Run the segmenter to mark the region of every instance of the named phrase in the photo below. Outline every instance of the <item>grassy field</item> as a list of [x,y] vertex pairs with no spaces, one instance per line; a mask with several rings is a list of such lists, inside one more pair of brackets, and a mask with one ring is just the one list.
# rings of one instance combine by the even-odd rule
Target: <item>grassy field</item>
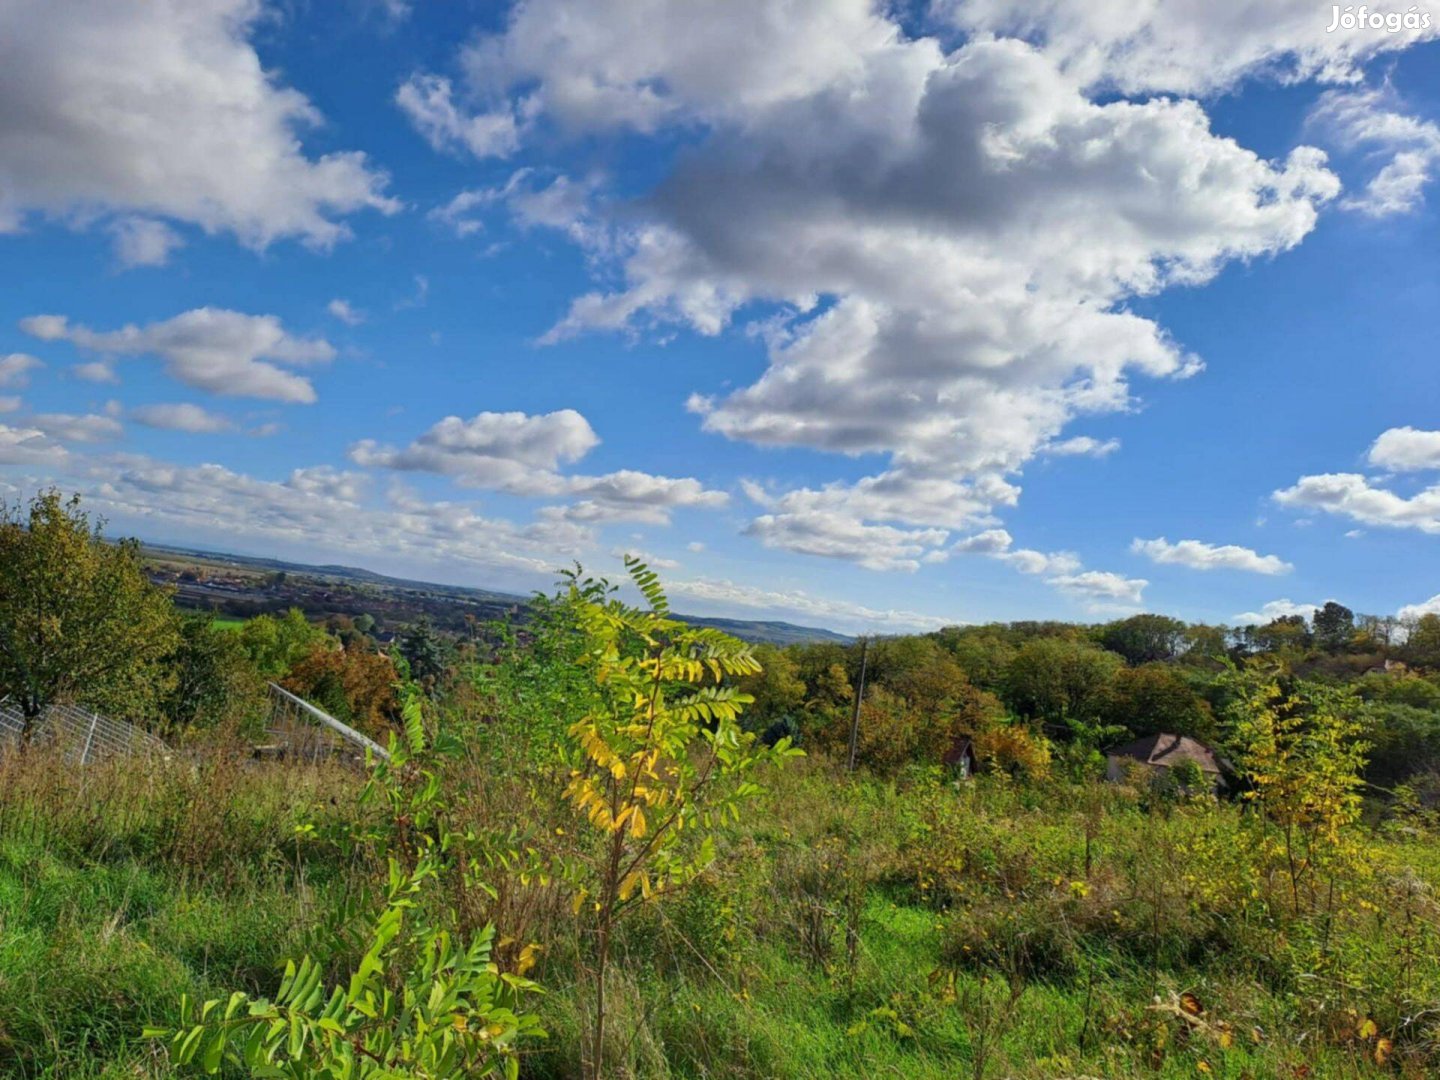
[[[1429,833],[1417,825],[1370,835],[1363,865],[1344,881],[1341,902],[1325,904],[1325,882],[1294,912],[1285,881],[1257,856],[1252,823],[1237,808],[1207,800],[1156,801],[1135,790],[1063,781],[1018,785],[1000,775],[957,787],[920,773],[891,780],[845,778],[815,759],[768,777],[769,794],[724,841],[709,871],[668,902],[645,905],[623,929],[611,978],[613,1075],[653,1077],[1285,1077],[1433,1076],[1437,1055],[1427,1009],[1440,999],[1433,890],[1440,881],[1440,857]],[[357,959],[347,922],[382,872],[372,852],[327,838],[363,832],[359,775],[338,769],[245,764],[217,749],[199,764],[99,768],[79,777],[36,754],[0,761],[0,1074],[25,1078],[160,1077],[173,1072],[141,1028],[174,1022],[180,993],[219,995],[234,988],[273,994],[285,958],[310,953],[337,982]],[[494,897],[455,877],[433,901],[436,914],[465,934],[492,918],[507,938],[544,944],[533,977],[547,990],[533,1001],[550,1035],[526,1049],[524,1076],[577,1076],[584,993],[577,982],[584,930],[559,886],[507,881]],[[544,794],[517,801],[517,775],[497,775],[483,746],[448,767],[447,784],[465,792],[455,819],[538,837],[574,828],[573,814]]]

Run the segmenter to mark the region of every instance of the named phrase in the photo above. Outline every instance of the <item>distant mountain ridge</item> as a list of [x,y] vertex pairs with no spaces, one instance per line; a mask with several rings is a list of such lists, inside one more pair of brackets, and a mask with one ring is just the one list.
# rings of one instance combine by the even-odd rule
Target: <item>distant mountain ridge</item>
[[[528,607],[530,596],[478,588],[394,577],[363,568],[337,564],[307,564],[278,559],[157,543],[146,543],[143,550],[158,555],[228,563],[248,570],[326,578],[453,597],[495,605]],[[693,625],[719,629],[745,641],[778,645],[822,642],[845,644],[853,641],[853,637],[825,628],[800,625],[778,620],[749,620],[720,617],[706,617],[675,613],[675,617]]]

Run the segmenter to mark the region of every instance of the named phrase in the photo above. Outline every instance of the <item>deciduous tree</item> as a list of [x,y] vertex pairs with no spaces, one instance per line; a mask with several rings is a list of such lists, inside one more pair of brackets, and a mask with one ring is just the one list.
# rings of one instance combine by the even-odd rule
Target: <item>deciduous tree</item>
[[71,699],[131,719],[151,719],[173,679],[161,663],[178,644],[177,618],[169,595],[147,580],[136,541],[105,542],[101,524],[81,509],[78,495],[67,502],[53,489],[38,495],[27,505],[0,503],[0,687],[18,703],[30,723],[52,702]]

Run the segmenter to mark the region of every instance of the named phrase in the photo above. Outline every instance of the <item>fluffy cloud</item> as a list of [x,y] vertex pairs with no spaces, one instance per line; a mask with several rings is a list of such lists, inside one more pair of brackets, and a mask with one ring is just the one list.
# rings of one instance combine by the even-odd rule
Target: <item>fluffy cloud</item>
[[0,356],[0,387],[23,387],[28,384],[29,373],[35,369],[43,366],[42,362],[35,357],[22,353],[13,353]]
[[1128,578],[1112,572],[1091,570],[1073,574],[1061,575],[1048,579],[1048,583],[1063,593],[1088,602],[1094,610],[1105,610],[1113,607],[1130,608],[1139,606],[1142,602],[1142,592],[1149,582],[1144,579]]
[[[1291,487],[1275,491],[1271,496],[1279,505],[1302,511],[1318,510],[1371,526],[1415,529],[1428,534],[1440,534],[1440,483],[1433,483],[1409,495],[1402,494],[1386,486],[1388,478],[1373,479],[1358,473],[1328,473],[1303,476]],[[1440,469],[1440,433],[1404,427],[1385,430],[1371,445],[1367,453],[1368,464],[1391,473],[1399,473]]]
[[507,112],[472,114],[456,102],[454,87],[448,78],[418,73],[400,87],[396,95],[396,103],[435,150],[464,150],[478,157],[506,156],[518,147],[519,123],[515,115]]
[[1358,81],[1362,64],[1376,56],[1403,49],[1440,34],[1440,24],[1424,30],[1390,33],[1365,29],[1330,31],[1331,7],[1306,0],[1271,0],[1257,4],[1208,4],[1179,0],[1145,0],[1139,4],[1119,0],[944,0],[937,7],[966,32],[1021,36],[1034,41],[1083,84],[1134,94],[1157,92],[1203,95],[1231,88],[1244,79],[1263,75],[1286,83],[1313,80],[1346,83]]
[[1214,545],[1195,540],[1184,540],[1173,543],[1162,537],[1148,540],[1136,538],[1133,542],[1130,550],[1147,557],[1157,564],[1176,565],[1204,571],[1220,569],[1237,570],[1270,575],[1283,574],[1293,569],[1292,565],[1273,555],[1261,555],[1251,549],[1236,545]]
[[116,331],[100,332],[70,323],[63,315],[38,315],[21,320],[21,329],[44,341],[63,340],[106,357],[156,355],[165,360],[167,373],[184,384],[216,394],[305,403],[315,402],[316,396],[311,380],[277,365],[301,366],[328,362],[336,355],[333,347],[321,338],[298,338],[285,331],[280,320],[274,315],[251,315],[229,310],[206,307],[190,310],[170,319],[141,326],[130,324]]
[[227,418],[192,403],[160,403],[135,407],[129,411],[129,417],[141,425],[154,428],[192,433],[217,433],[233,430],[235,424]]
[[1263,625],[1282,617],[1299,615],[1308,620],[1321,605],[1297,603],[1287,599],[1279,599],[1265,604],[1259,611],[1243,612],[1234,616],[1234,623],[1239,626],[1254,625]]
[[110,229],[115,245],[116,257],[122,266],[128,268],[147,266],[151,267],[162,266],[166,264],[172,251],[184,244],[183,238],[165,223],[154,219],[132,216],[126,216],[113,222]]
[[766,546],[827,558],[843,559],[873,570],[917,570],[929,552],[943,544],[948,534],[942,529],[910,529],[863,523],[850,515],[820,510],[807,510],[799,513],[765,514],[755,518],[745,531]]
[[[864,0],[814,0],[793,4],[574,3],[569,0],[531,0],[514,8],[505,31],[469,46],[459,62],[474,117],[508,118],[522,134],[543,119],[569,131],[700,129],[702,143],[605,234],[573,206],[557,227],[608,241],[586,249],[620,275],[621,286],[578,297],[547,341],[590,330],[682,325],[706,335],[721,332],[751,303],[780,305],[760,330],[770,364],[759,380],[721,396],[695,395],[690,404],[708,431],[752,443],[886,456],[887,467],[862,481],[803,490],[756,521],[751,531],[768,544],[904,570],[938,553],[946,530],[993,524],[993,511],[1019,496],[1009,479],[1040,451],[1104,454],[1108,443],[1059,437],[1072,417],[1130,408],[1132,376],[1185,377],[1201,366],[1153,322],[1125,308],[1128,298],[1207,280],[1227,263],[1285,251],[1304,238],[1339,185],[1318,151],[1304,147],[1273,163],[1212,132],[1203,109],[1192,100],[1095,101],[1069,63],[1021,41],[975,38],[950,53],[935,38],[914,38]],[[879,498],[876,488],[940,493],[945,497]]]
[[327,303],[326,311],[333,317],[349,326],[356,326],[365,321],[364,313],[356,309],[346,299],[336,298]]
[[474,212],[495,202],[495,193],[488,189],[462,190],[445,204],[427,212],[427,218],[445,226],[462,238],[473,236],[484,231],[483,221]]
[[572,409],[544,414],[482,412],[467,420],[453,415],[438,422],[407,447],[396,448],[361,439],[350,448],[349,459],[362,466],[443,474],[466,486],[495,489],[527,497],[572,498],[577,502],[550,510],[551,519],[590,523],[626,520],[665,524],[672,509],[683,507],[716,508],[728,501],[725,493],[706,489],[698,480],[673,478],[624,469],[601,476],[563,475],[558,470],[584,456],[601,441],[585,418]]
[[1395,472],[1427,470],[1440,470],[1440,431],[1424,431],[1407,426],[1387,430],[1377,438],[1368,451],[1367,460],[1373,466]]
[[1440,593],[1423,602],[1404,606],[1399,609],[1397,616],[1403,622],[1409,622],[1431,614],[1440,615]]
[[1330,91],[1323,95],[1311,115],[1311,123],[1338,143],[1342,148],[1388,159],[1359,194],[1348,197],[1342,205],[1372,217],[1382,217],[1413,211],[1423,203],[1423,192],[1440,160],[1440,126],[1407,114],[1389,87]]
[[103,361],[95,361],[76,364],[70,368],[71,373],[76,377],[85,381],[104,384],[116,384],[120,381],[111,364]]
[[997,528],[984,531],[965,538],[955,544],[952,550],[958,553],[981,554],[1008,563],[1022,573],[1033,575],[1048,574],[1063,576],[1072,575],[1081,568],[1080,560],[1071,552],[1044,553],[1030,549],[1014,549],[1012,537],[1006,530]]
[[65,443],[94,443],[112,440],[120,437],[123,433],[123,427],[119,421],[110,416],[94,414],[45,413],[32,415],[27,422],[48,438]]
[[1350,473],[1334,473],[1303,476],[1291,487],[1274,492],[1272,498],[1282,506],[1302,510],[1317,510],[1351,519],[1367,525],[1414,529],[1431,534],[1440,534],[1440,485],[1434,485],[1407,497],[1374,484],[1365,475]]
[[696,479],[659,476],[634,470],[620,470],[600,476],[571,476],[563,479],[563,494],[579,499],[559,512],[566,520],[589,522],[630,521],[662,525],[669,523],[671,510],[682,508],[717,509],[727,504],[727,493],[706,488]]
[[450,476],[470,486],[517,490],[526,494],[547,494],[557,486],[549,481],[560,464],[577,461],[597,445],[600,440],[584,417],[575,410],[566,409],[539,416],[517,412],[483,412],[467,420],[453,415],[440,420],[405,449],[384,448],[372,440],[362,440],[351,447],[350,458],[358,464],[408,471],[432,472]]
[[45,432],[34,426],[15,426],[0,424],[0,464],[54,467],[61,465],[68,459],[69,453],[64,446]]
[[283,236],[326,247],[349,232],[335,217],[366,208],[392,213],[400,205],[383,194],[386,179],[354,151],[307,156],[298,133],[321,119],[307,99],[265,71],[247,37],[264,10],[260,0],[75,0],[58,19],[49,0],[11,0],[0,13],[0,231],[19,229],[30,211],[82,220],[98,212],[117,211],[129,222],[116,225],[120,259],[150,266],[162,261],[177,240],[156,218],[192,223],[209,232],[231,232],[246,244],[260,248]]

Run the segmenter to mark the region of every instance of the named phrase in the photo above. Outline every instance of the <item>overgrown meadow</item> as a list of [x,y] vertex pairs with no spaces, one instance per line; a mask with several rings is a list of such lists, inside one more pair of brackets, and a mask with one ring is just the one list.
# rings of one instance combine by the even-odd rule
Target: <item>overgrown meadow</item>
[[[1114,740],[1122,673],[1148,670],[1075,633],[985,630],[874,645],[865,706],[853,708],[853,651],[839,646],[760,650],[670,618],[661,582],[640,565],[630,567],[637,604],[576,573],[520,629],[499,627],[483,642],[398,651],[384,695],[349,671],[348,646],[295,618],[211,632],[277,672],[321,672],[308,690],[389,743],[390,761],[254,760],[265,698],[224,646],[197,632],[168,694],[225,705],[218,716],[162,725],[176,750],[167,760],[119,759],[79,769],[41,740],[0,755],[0,1073],[22,1077],[284,1076],[289,1077],[1423,1077],[1440,1073],[1440,856],[1423,770],[1426,729],[1377,715],[1382,677],[1423,714],[1424,669],[1336,678],[1336,655],[1297,646],[1165,661],[1193,696],[1148,694],[1145,712],[1213,741],[1231,763],[1229,794],[1136,768],[1109,784],[1098,748]],[[961,780],[940,763],[958,736],[974,743],[979,775]],[[1045,685],[1036,654],[1075,656]],[[1046,693],[1065,725],[1025,708]],[[855,771],[846,768],[851,725],[858,715]]]

